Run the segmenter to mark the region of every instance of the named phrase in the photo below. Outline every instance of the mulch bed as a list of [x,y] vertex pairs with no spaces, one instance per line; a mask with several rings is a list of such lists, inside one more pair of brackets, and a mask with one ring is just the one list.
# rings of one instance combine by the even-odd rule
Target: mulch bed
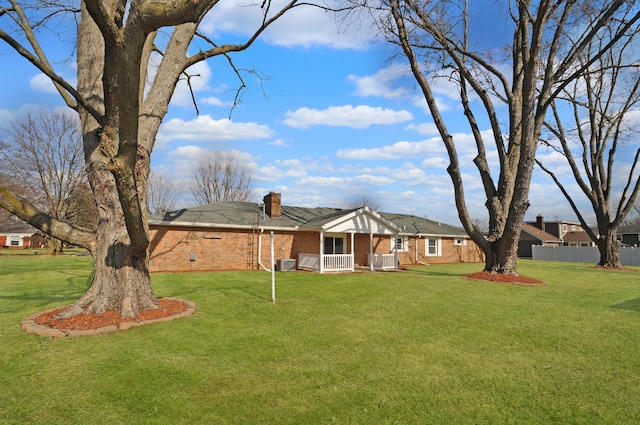
[[137,317],[120,317],[119,311],[111,311],[100,314],[88,314],[62,319],[54,318],[68,307],[64,307],[42,313],[34,319],[35,323],[49,328],[63,330],[89,330],[102,328],[113,326],[120,328],[123,323],[156,321],[178,315],[187,310],[188,305],[182,300],[167,298],[158,298],[160,309],[142,311]]
[[520,285],[545,285],[545,283],[536,279],[531,278],[524,276],[515,275],[507,274],[493,273],[482,271],[483,272],[478,272],[464,275],[462,276],[468,279],[482,281],[486,281],[498,283]]

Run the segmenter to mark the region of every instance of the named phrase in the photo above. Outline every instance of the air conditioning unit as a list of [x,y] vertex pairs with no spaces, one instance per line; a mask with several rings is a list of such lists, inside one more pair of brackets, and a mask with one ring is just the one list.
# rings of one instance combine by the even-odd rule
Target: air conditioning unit
[[296,260],[294,259],[278,259],[276,265],[277,270],[280,271],[295,271],[296,269]]

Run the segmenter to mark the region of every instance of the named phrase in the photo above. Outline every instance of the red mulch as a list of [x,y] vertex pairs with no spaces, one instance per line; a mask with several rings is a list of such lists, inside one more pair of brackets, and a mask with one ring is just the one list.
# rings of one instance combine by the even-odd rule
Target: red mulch
[[56,319],[54,318],[68,307],[63,307],[58,309],[43,313],[35,319],[35,323],[52,328],[63,330],[85,330],[96,329],[113,325],[118,325],[125,322],[136,322],[159,319],[172,316],[180,313],[186,310],[188,306],[181,300],[160,298],[158,300],[160,305],[160,309],[148,310],[141,312],[138,316],[122,318],[119,312],[115,310],[100,314],[88,314],[62,319]]
[[508,274],[492,273],[484,271],[463,275],[463,277],[474,280],[487,281],[499,283],[522,285],[545,285],[545,283],[541,281],[531,278],[524,276],[514,275]]

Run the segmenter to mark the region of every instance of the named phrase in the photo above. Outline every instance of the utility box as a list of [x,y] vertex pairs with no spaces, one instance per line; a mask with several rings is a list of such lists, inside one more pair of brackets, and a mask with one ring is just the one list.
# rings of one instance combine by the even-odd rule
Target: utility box
[[276,263],[276,267],[278,271],[295,271],[296,269],[296,260],[294,259],[278,259]]

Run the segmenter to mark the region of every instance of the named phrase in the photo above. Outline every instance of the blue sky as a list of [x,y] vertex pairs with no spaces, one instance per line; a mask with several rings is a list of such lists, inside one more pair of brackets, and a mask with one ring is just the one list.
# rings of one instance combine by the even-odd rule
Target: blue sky
[[[446,171],[448,159],[431,117],[402,61],[389,61],[394,49],[375,40],[375,34],[368,33],[369,25],[349,25],[337,31],[333,16],[318,10],[308,8],[295,11],[283,19],[249,50],[233,56],[236,67],[259,70],[262,80],[251,74],[245,76],[248,87],[242,94],[242,103],[229,114],[238,83],[223,57],[199,64],[189,72],[200,76],[192,81],[200,114],[196,113],[185,84],[180,83],[160,131],[152,157],[152,169],[180,182],[185,189],[184,204],[190,203],[186,182],[192,175],[195,161],[206,151],[231,151],[252,171],[254,179],[253,200],[258,201],[269,191],[282,192],[282,202],[286,205],[347,207],[354,198],[365,196],[376,201],[382,211],[413,214],[452,224],[459,224],[453,198],[452,183]],[[24,60],[0,43],[0,124],[9,122],[22,110],[38,105],[61,106],[61,101],[49,82]],[[474,153],[472,140],[456,100],[455,90],[446,84],[435,87],[446,119],[460,146],[467,199],[472,217],[486,221],[485,200],[478,176],[471,164]],[[200,29],[219,43],[242,40],[257,18],[245,8],[233,7],[234,0],[222,0]],[[574,214],[549,177],[536,169],[530,195],[529,220],[541,213],[547,219],[575,220]],[[65,61],[71,54],[71,42],[57,43],[50,33],[44,48],[53,56],[58,72],[73,82],[76,78],[72,61]],[[483,43],[508,43],[499,26],[481,30]],[[566,176],[569,169],[553,154],[541,150],[540,155],[551,168]],[[638,143],[636,139],[625,148],[636,150]],[[619,163],[618,169],[623,172],[625,164]]]

